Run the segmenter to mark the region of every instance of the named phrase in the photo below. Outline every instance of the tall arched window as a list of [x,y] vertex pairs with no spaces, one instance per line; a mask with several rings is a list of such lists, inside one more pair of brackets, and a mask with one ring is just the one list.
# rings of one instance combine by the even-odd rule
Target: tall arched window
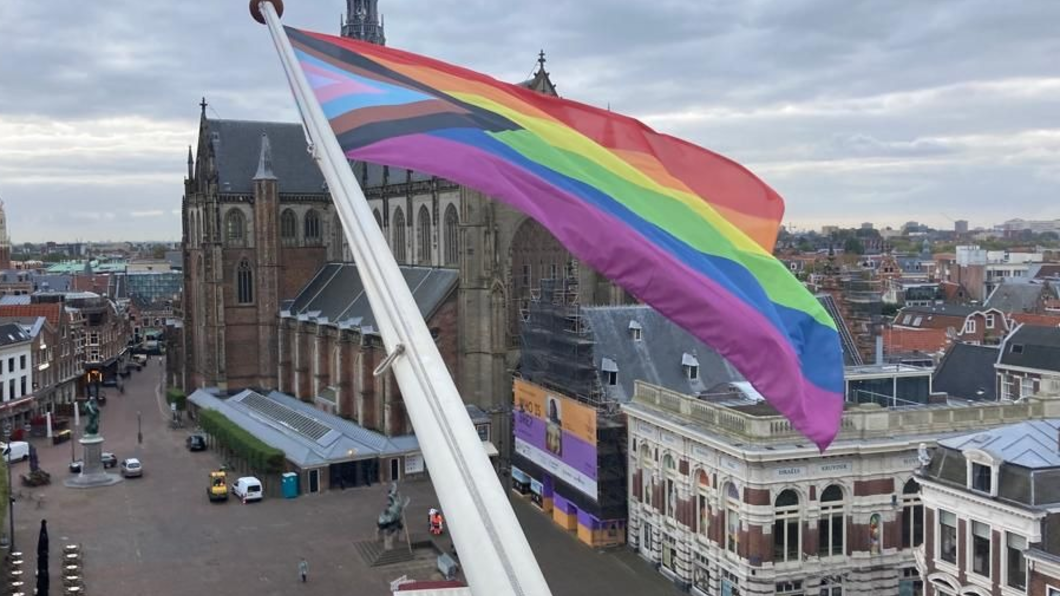
[[725,497],[725,515],[726,535],[725,542],[727,551],[738,554],[739,533],[741,524],[739,515],[740,507],[740,495],[739,490],[734,483],[729,482],[726,486]]
[[382,229],[383,225],[382,219],[380,213],[378,209],[373,209],[373,215],[379,229]]
[[773,532],[774,546],[774,563],[799,561],[800,543],[799,501],[798,494],[793,490],[789,489],[781,492],[777,497],[774,504],[774,515],[775,519]]
[[285,246],[293,246],[297,244],[297,219],[293,210],[289,209],[285,209],[281,214],[280,223],[280,232],[281,244]]
[[456,207],[452,203],[446,207],[444,218],[444,222],[445,264],[450,266],[457,265],[459,257],[458,232],[459,219]]
[[225,218],[225,241],[227,246],[245,246],[246,236],[246,220],[241,210],[234,208],[228,211]]
[[924,535],[923,527],[924,513],[919,493],[919,486],[914,479],[910,479],[903,487],[902,504],[902,548],[916,547],[923,543]]
[[646,444],[642,444],[640,448],[640,465],[642,472],[642,491],[643,495],[642,502],[647,505],[651,505],[652,489],[651,491],[652,476],[651,472],[654,466],[650,447]]
[[704,537],[708,535],[709,525],[709,492],[710,482],[709,477],[705,471],[700,470],[696,477],[696,532],[700,535]]
[[664,458],[664,466],[663,471],[665,492],[664,490],[665,507],[664,514],[668,517],[674,517],[676,506],[676,468],[674,458],[668,454]]
[[392,251],[396,260],[400,265],[406,261],[406,241],[405,218],[401,208],[397,207],[394,212],[392,225],[393,243]]
[[253,276],[250,264],[246,259],[242,259],[237,268],[236,277],[237,303],[241,304],[252,304],[254,299]]
[[319,213],[315,209],[311,209],[305,213],[304,226],[304,235],[306,245],[319,245],[322,239],[321,228],[321,221]]
[[820,504],[820,518],[818,524],[819,553],[820,557],[839,556],[844,553],[845,523],[844,518],[844,494],[842,488],[837,485],[830,485],[821,493]]
[[425,206],[421,206],[417,214],[417,262],[421,265],[431,265],[431,218],[429,209]]

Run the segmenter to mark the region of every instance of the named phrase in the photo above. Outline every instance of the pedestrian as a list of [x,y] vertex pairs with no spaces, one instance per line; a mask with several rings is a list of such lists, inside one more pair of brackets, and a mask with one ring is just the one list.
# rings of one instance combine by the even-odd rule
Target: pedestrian
[[307,583],[308,567],[308,563],[304,557],[300,560],[298,568],[300,576],[302,583]]

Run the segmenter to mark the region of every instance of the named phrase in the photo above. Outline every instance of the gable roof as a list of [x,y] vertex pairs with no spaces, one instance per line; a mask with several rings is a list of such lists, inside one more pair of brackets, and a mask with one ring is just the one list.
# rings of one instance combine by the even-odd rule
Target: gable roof
[[58,327],[60,323],[62,310],[62,304],[59,302],[52,303],[10,304],[0,304],[0,317],[45,317],[51,325]]
[[1022,325],[1005,340],[999,364],[1034,369],[1060,372],[1060,328]]
[[996,308],[1006,313],[1029,312],[1036,310],[1043,295],[1048,288],[1044,284],[1025,282],[1014,282],[1006,281],[995,288],[985,302],[985,307]]
[[[375,331],[375,318],[370,306],[356,265],[351,263],[330,263],[323,266],[292,301],[284,305],[281,317],[304,317],[333,325],[359,327],[366,333]],[[456,288],[460,272],[454,269],[408,266],[401,266],[400,269],[424,318],[428,319],[444,302]]]
[[278,188],[282,194],[326,194],[323,176],[307,150],[308,145],[301,124],[292,123],[216,119],[206,119],[206,129],[209,136],[206,140],[213,149],[218,176],[218,188],[221,193],[253,194],[253,180],[258,168],[263,132],[269,136],[272,155],[272,169],[278,180]]
[[1000,353],[999,348],[995,346],[983,346],[956,342],[948,351],[934,372],[933,387],[934,391],[945,392],[951,396],[973,400],[988,400],[992,401],[997,400],[995,364]]
[[[593,343],[592,356],[594,369],[601,372],[607,359],[617,368],[617,385],[611,386],[603,383],[603,390],[609,398],[622,403],[630,401],[634,393],[634,381],[639,380],[691,395],[703,393],[721,384],[743,381],[743,377],[719,354],[647,305],[584,307],[580,309]],[[686,354],[698,361],[697,379],[691,379],[683,364]],[[641,326],[640,340],[634,340],[629,328],[632,321]]]
[[0,325],[0,346],[6,346],[15,345],[30,341],[31,337],[25,332],[21,324],[15,323],[7,323]]
[[946,328],[934,328],[912,329],[897,327],[885,327],[882,333],[885,353],[893,354],[919,352],[927,354],[933,354],[943,351],[951,342]]

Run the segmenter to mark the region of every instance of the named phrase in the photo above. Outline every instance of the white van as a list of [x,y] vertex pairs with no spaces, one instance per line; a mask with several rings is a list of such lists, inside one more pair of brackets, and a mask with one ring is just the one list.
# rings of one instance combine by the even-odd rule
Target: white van
[[241,499],[244,503],[252,501],[258,501],[262,499],[262,486],[260,481],[254,477],[240,477],[232,486],[232,492],[237,498]]
[[[22,441],[15,441],[8,444],[0,443],[0,452],[4,461],[10,461],[14,462],[27,460],[29,457],[29,443]],[[11,451],[9,456],[8,451],[9,447]]]

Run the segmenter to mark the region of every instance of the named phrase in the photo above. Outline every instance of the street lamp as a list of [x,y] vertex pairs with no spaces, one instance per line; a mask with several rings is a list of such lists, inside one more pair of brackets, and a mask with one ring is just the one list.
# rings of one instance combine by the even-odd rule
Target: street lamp
[[3,434],[6,445],[7,467],[7,480],[9,492],[9,510],[10,532],[9,552],[14,552],[17,550],[15,546],[14,517],[13,519],[14,500],[11,468],[12,462],[12,453],[10,440],[12,433],[12,423],[6,420],[3,425]]
[[137,410],[137,423],[138,431],[137,436],[138,440],[138,444],[142,444],[143,437],[142,433],[141,418],[141,412]]

